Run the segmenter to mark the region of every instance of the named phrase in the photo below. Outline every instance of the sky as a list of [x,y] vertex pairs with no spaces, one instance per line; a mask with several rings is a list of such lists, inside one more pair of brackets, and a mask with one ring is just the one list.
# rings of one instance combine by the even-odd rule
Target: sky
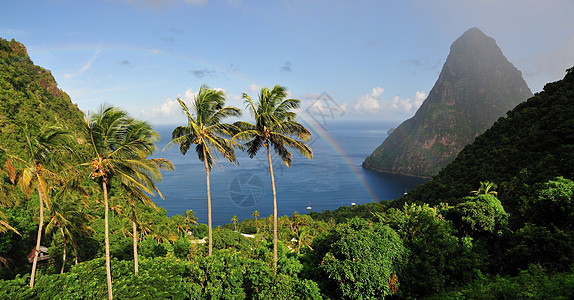
[[147,120],[153,124],[185,124],[185,119],[176,98],[190,102],[202,84],[225,91],[228,105],[244,108],[243,92],[255,99],[261,87],[287,86],[290,97],[302,100],[302,109],[328,109],[331,119],[346,120],[403,121],[413,116],[437,80],[452,43],[469,28],[476,27],[495,40],[509,61],[520,70],[532,92],[540,92],[545,84],[563,78],[566,70],[574,65],[574,0],[412,0],[393,1],[291,0],[262,1],[230,0],[0,0],[0,38],[22,42],[35,64],[51,71],[58,84],[84,112],[94,112],[104,103],[122,107],[134,117]]

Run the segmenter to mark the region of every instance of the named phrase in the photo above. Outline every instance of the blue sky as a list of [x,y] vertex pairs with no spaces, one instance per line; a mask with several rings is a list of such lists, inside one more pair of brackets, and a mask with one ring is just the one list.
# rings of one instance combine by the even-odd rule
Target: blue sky
[[311,106],[322,93],[329,95],[338,109],[336,117],[342,120],[402,121],[412,116],[436,81],[454,40],[471,27],[477,27],[496,40],[506,57],[519,69],[533,92],[540,91],[545,83],[561,79],[567,68],[574,66],[574,0],[450,0],[358,1],[284,0],[270,1],[214,0],[69,0],[19,1],[3,0],[0,15],[0,38],[18,40],[25,45],[34,63],[52,71],[59,85],[83,111],[94,111],[104,102],[125,108],[135,117],[148,120],[154,124],[177,124],[185,122],[175,98],[191,99],[202,83],[225,90],[229,104],[243,108],[242,92],[254,97],[262,86],[285,85],[293,97],[303,100],[303,108]]

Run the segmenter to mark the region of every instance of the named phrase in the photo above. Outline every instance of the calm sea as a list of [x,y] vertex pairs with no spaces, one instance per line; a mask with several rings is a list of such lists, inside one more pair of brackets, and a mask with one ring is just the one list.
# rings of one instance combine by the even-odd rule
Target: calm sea
[[[302,214],[307,213],[309,207],[314,211],[333,210],[339,207],[376,201],[396,199],[428,179],[383,173],[360,168],[361,162],[388,136],[387,131],[398,124],[377,122],[348,122],[332,122],[322,127],[316,126],[310,143],[313,153],[312,161],[295,153],[291,168],[287,168],[277,157],[273,157],[279,215],[290,215],[296,211]],[[252,218],[252,213],[256,210],[264,217],[272,214],[273,210],[270,178],[265,148],[252,160],[244,153],[238,151],[239,167],[221,158],[210,174],[212,201],[212,218],[215,226],[230,223],[233,215],[237,215],[239,219]],[[188,209],[194,210],[201,223],[207,223],[206,177],[204,165],[197,157],[194,146],[185,156],[180,154],[178,146],[158,152],[155,156],[169,159],[177,166],[174,172],[163,172],[164,181],[157,185],[165,198],[153,197],[156,203],[167,210],[167,215],[183,214]],[[168,143],[174,126],[155,126],[162,138],[158,145],[160,150]]]

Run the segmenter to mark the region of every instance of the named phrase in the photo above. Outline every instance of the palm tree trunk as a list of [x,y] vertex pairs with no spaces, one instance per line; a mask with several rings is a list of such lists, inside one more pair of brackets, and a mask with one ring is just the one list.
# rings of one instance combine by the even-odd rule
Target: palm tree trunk
[[65,268],[66,260],[66,240],[63,229],[60,225],[60,229],[63,239],[63,252],[62,265],[61,269],[60,274],[63,274]]
[[74,249],[74,254],[75,258],[74,262],[76,266],[78,263],[78,255],[76,246],[75,245],[74,247],[75,243],[72,243],[72,245]]
[[277,210],[277,206],[276,193],[274,177],[272,162],[270,152],[269,145],[266,145],[269,167],[270,174],[272,186],[273,198],[273,203],[274,223],[273,232],[274,248],[273,252],[274,258],[274,262],[273,267],[275,272],[276,272],[277,266],[277,259],[278,261],[277,252],[277,241],[278,237],[277,230],[278,225]]
[[210,185],[209,168],[207,159],[206,155],[205,144],[203,148],[203,153],[204,161],[206,172],[207,194],[208,200],[208,255],[211,256],[212,254],[212,208],[211,204]]
[[108,291],[108,296],[109,300],[113,299],[112,285],[111,274],[110,257],[109,238],[109,228],[108,209],[109,211],[107,185],[105,179],[102,184],[104,193],[105,221],[105,246],[106,268],[107,283]]
[[136,216],[135,200],[133,196],[131,197],[132,215],[133,219],[132,220],[132,229],[133,241],[134,261],[134,271],[136,276],[138,275],[139,269],[138,257],[137,246],[138,237],[137,237]]
[[37,266],[38,256],[40,252],[41,237],[42,233],[43,221],[43,205],[44,195],[42,187],[41,187],[39,182],[38,181],[39,203],[40,204],[39,211],[39,222],[38,229],[36,246],[34,250],[34,257],[31,274],[30,282],[29,287],[33,289],[35,279],[35,275]]

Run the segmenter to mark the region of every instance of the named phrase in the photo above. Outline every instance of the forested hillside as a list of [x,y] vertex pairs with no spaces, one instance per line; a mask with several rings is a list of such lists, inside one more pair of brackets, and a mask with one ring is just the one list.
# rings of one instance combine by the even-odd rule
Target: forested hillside
[[51,73],[41,67],[34,65],[27,53],[25,46],[16,41],[7,41],[0,38],[0,149],[13,149],[18,152],[24,145],[23,137],[20,133],[21,129],[27,126],[39,128],[47,123],[56,123],[71,129],[79,129],[83,122],[83,113],[71,101],[70,97],[58,87]]
[[516,107],[506,117],[500,118],[488,131],[476,138],[474,143],[465,147],[455,160],[430,181],[407,195],[404,200],[408,202],[421,202],[436,204],[441,202],[456,203],[457,199],[468,194],[481,180],[495,182],[499,187],[499,197],[505,205],[517,210],[520,205],[520,198],[530,193],[527,187],[560,176],[567,178],[574,178],[574,69],[570,68],[563,80],[546,84],[544,90]]

